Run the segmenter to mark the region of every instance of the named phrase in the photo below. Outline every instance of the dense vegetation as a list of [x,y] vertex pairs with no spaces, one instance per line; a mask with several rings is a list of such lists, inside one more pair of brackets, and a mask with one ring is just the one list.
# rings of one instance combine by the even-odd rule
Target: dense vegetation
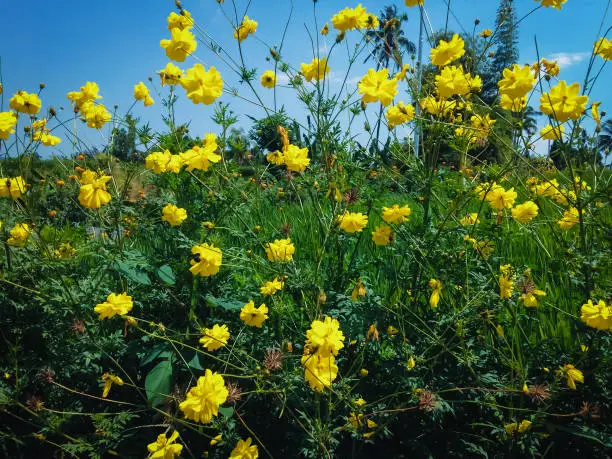
[[[372,457],[383,452],[390,457],[503,457],[566,456],[605,457],[612,447],[612,391],[610,239],[610,170],[606,167],[612,136],[612,122],[601,118],[600,106],[585,95],[604,75],[612,44],[605,36],[595,44],[586,73],[587,88],[560,80],[557,63],[542,60],[524,68],[516,64],[517,15],[510,0],[500,2],[495,28],[463,37],[443,29],[431,39],[430,63],[417,63],[418,46],[404,35],[405,14],[390,6],[376,16],[361,6],[342,10],[314,36],[338,33],[328,53],[296,68],[282,53],[282,44],[271,49],[266,71],[247,67],[240,46],[257,31],[257,22],[247,16],[232,25],[239,50],[228,60],[262,113],[245,126],[222,98],[225,83],[218,70],[196,63],[185,72],[171,62],[159,72],[165,128],[158,132],[129,114],[110,113],[100,102],[98,84],[89,82],[69,95],[75,118],[61,119],[52,107],[41,108],[45,93],[12,92],[7,112],[0,106],[0,307],[2,312],[0,372],[0,449],[4,457],[232,457]],[[160,43],[171,61],[182,63],[204,45],[226,62],[230,52],[218,47],[178,1],[168,20],[169,39]],[[260,91],[275,91],[282,74],[309,114],[305,120],[260,101]],[[178,96],[206,105],[216,133],[193,133],[175,108]],[[326,74],[362,59],[373,66],[354,88],[345,82],[337,93],[330,94]],[[97,151],[86,151],[78,136],[85,129],[110,130],[109,142]],[[74,144],[75,156],[43,159],[39,152],[63,141]],[[134,86],[134,98],[148,106],[155,102],[144,82]],[[541,138],[552,141],[548,158],[531,155],[531,146]],[[347,65],[333,54],[345,42],[356,45]],[[542,0],[537,8],[564,6],[564,0]],[[538,133],[535,116],[547,116],[550,124]],[[423,13],[423,1],[406,0],[405,5]],[[411,127],[411,138],[398,138],[397,129]],[[538,113],[527,101],[540,100]]]

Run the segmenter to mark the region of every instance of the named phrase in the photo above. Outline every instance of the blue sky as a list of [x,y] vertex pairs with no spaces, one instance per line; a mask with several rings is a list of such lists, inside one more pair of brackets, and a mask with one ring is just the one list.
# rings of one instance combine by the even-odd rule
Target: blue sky
[[[132,103],[133,85],[151,76],[159,90],[157,71],[169,62],[158,40],[169,37],[165,18],[175,9],[173,0],[128,1],[112,0],[101,2],[30,0],[22,2],[3,2],[0,35],[0,53],[5,94],[3,110],[7,109],[9,96],[17,90],[36,91],[40,82],[46,83],[42,96],[44,107],[66,108],[59,116],[64,119],[70,116],[70,106],[65,96],[68,91],[76,90],[87,81],[96,81],[100,86],[103,103],[110,109],[117,103],[119,112],[127,111]],[[582,83],[591,50],[608,0],[569,0],[560,12],[551,8],[537,11],[520,24],[520,62],[533,62],[536,57],[534,42],[536,37],[541,55],[559,60],[563,79]],[[256,36],[243,41],[243,51],[248,67],[256,67],[260,73],[272,66],[264,60],[269,50],[266,45],[279,44],[290,9],[290,0],[251,0],[247,15],[259,22]],[[295,67],[312,59],[312,48],[305,32],[307,27],[314,31],[313,3],[309,0],[294,0],[293,14],[282,55]],[[234,57],[239,56],[231,25],[215,0],[183,0],[183,6],[190,11],[201,28],[216,39]],[[493,28],[497,0],[452,0],[449,29],[457,31],[471,30],[476,16],[481,20],[480,28]],[[190,121],[193,135],[216,130],[211,121],[212,106],[194,105],[182,96],[176,113],[179,121]],[[201,43],[195,54],[205,66],[216,65],[229,86],[236,87],[243,97],[253,98],[246,85],[240,85],[236,76]],[[240,118],[241,125],[248,128],[250,122],[243,114],[263,116],[263,110],[225,93],[220,100],[228,102]],[[146,109],[139,103],[132,112],[155,128],[162,128],[160,96],[154,93],[155,105]],[[303,108],[297,100],[293,89],[279,87],[276,94],[278,103],[285,105],[289,114],[303,120]],[[319,28],[339,9],[357,4],[333,0],[319,0],[315,9]],[[427,12],[433,29],[444,28],[447,0],[426,0]],[[410,15],[405,34],[416,43],[418,36],[418,9],[405,7],[402,0],[394,2]],[[602,83],[610,77],[606,67],[592,97],[603,102],[602,109],[611,112],[612,98]],[[346,64],[342,52],[331,57],[332,89],[338,87]],[[102,135],[83,126],[78,126],[79,132],[89,143],[102,146],[109,129],[102,129]],[[514,0],[520,18],[538,5],[532,0]],[[367,69],[360,61],[347,75],[353,87]],[[363,4],[370,12],[378,13],[390,0],[364,0]],[[71,144],[64,140],[57,148],[41,147],[47,152],[71,154]],[[257,80],[256,85],[266,104],[273,105],[273,91],[261,88]],[[231,0],[226,0],[223,9],[233,21],[234,13]],[[321,50],[333,43],[335,34],[331,32],[320,45]],[[347,34],[348,43],[355,43],[359,38],[358,31]],[[239,15],[243,13],[248,0],[237,0]],[[197,61],[190,57],[179,67],[187,68]],[[604,25],[604,30],[612,24],[608,17]],[[363,125],[362,120],[354,125],[356,129]],[[405,129],[400,135],[409,134]]]

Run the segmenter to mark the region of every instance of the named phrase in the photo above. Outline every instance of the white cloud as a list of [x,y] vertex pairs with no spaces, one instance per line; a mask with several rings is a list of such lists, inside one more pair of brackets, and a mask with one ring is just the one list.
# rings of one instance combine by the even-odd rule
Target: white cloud
[[559,53],[554,53],[547,57],[548,60],[553,61],[557,61],[558,65],[562,68],[567,68],[578,64],[587,59],[592,54],[589,52],[579,52],[571,53],[561,52]]

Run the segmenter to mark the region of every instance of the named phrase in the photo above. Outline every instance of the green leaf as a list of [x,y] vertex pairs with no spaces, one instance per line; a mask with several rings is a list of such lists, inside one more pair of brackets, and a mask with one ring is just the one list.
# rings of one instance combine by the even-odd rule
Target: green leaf
[[213,306],[217,306],[227,310],[237,310],[241,309],[244,305],[244,303],[229,299],[225,298],[216,298],[208,294],[205,298],[207,302],[213,305]]
[[196,370],[204,370],[204,369],[201,364],[198,353],[195,353],[193,357],[190,361],[187,362],[188,367],[189,367]]
[[171,383],[173,370],[171,362],[169,359],[164,359],[157,364],[147,375],[145,381],[145,387],[148,399],[152,406],[156,406],[162,403],[166,396],[169,392]]
[[219,407],[219,411],[224,417],[228,418],[232,416],[234,411],[233,407]]
[[171,267],[168,265],[163,265],[157,270],[157,274],[160,279],[165,283],[169,285],[174,285],[176,281],[176,278]]
[[138,269],[131,265],[121,261],[116,262],[116,269],[122,274],[130,280],[136,283],[144,285],[150,285],[151,283],[150,279],[148,275],[145,271]]
[[169,358],[172,354],[172,352],[167,343],[157,343],[142,359],[140,364],[142,368],[143,367],[152,362],[157,358],[161,358],[165,359]]

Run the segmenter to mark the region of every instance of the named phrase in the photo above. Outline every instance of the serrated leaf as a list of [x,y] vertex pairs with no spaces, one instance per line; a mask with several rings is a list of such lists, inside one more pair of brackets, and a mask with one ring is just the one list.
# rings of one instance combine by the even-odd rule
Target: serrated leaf
[[145,379],[145,387],[148,399],[152,406],[156,406],[161,404],[170,390],[173,370],[171,362],[169,359],[164,359],[159,362],[147,375]]
[[158,267],[157,273],[158,277],[165,283],[169,285],[174,285],[176,281],[176,278],[174,273],[172,269],[169,265],[164,265],[159,268]]

